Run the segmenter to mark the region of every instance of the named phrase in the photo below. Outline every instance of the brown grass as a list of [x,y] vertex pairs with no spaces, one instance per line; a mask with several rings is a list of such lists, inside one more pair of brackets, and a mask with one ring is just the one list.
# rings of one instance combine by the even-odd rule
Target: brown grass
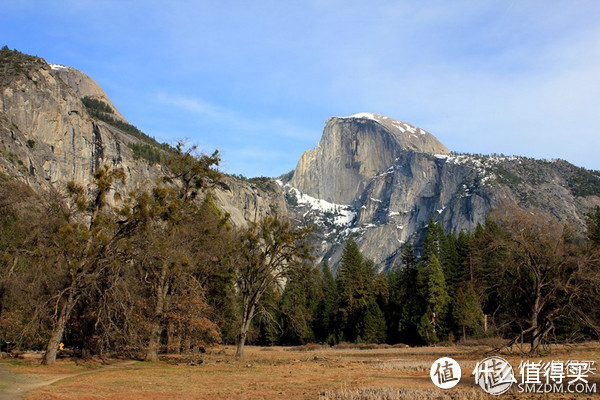
[[403,400],[407,399],[420,400],[476,400],[489,399],[492,397],[487,395],[481,390],[474,388],[463,390],[444,391],[429,389],[411,389],[403,388],[399,389],[395,388],[362,388],[358,389],[343,389],[336,391],[331,391],[321,398],[324,400]]
[[[471,374],[476,362],[488,356],[491,348],[487,346],[466,346],[457,345],[448,347],[388,348],[381,346],[371,349],[349,348],[335,348],[311,346],[307,348],[259,347],[246,347],[246,358],[242,361],[234,359],[234,347],[216,348],[192,357],[170,356],[167,362],[152,363],[139,362],[119,368],[104,367],[99,363],[80,365],[67,361],[51,368],[25,362],[9,368],[26,374],[62,373],[82,373],[28,393],[24,398],[30,400],[53,399],[67,400],[76,399],[122,399],[126,400],[183,399],[393,399],[407,398],[428,399],[484,399],[484,394],[475,384]],[[462,367],[462,380],[455,388],[445,391],[435,388],[429,377],[429,369],[434,360],[443,356],[453,357]],[[600,344],[594,343],[574,347],[556,346],[552,355],[541,357],[545,360],[558,359],[594,360],[600,364]],[[540,356],[532,357],[506,351],[502,353],[516,369],[522,359],[539,360]],[[504,394],[505,400],[512,397]]]

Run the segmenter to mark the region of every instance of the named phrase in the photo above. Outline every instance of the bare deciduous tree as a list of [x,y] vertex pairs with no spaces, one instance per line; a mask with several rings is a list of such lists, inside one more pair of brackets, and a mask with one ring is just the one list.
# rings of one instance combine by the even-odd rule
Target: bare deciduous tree
[[242,310],[237,341],[236,357],[242,358],[248,333],[258,305],[265,291],[286,279],[290,271],[310,259],[310,248],[307,243],[307,239],[310,229],[304,228],[292,228],[289,223],[274,217],[267,217],[259,224],[254,224],[245,232],[240,235],[238,254],[233,258],[236,281],[242,302]]
[[[591,300],[590,291],[594,287],[593,280],[598,280],[597,262],[575,240],[568,226],[562,226],[540,214],[507,207],[500,215],[496,213],[497,229],[488,231],[485,237],[476,238],[475,262],[480,266],[476,279],[480,282],[495,280],[494,285],[480,283],[479,287],[487,287],[496,298],[497,307],[502,310],[499,317],[507,332],[514,331],[518,332],[512,343],[528,343],[530,352],[539,351],[541,344],[546,343],[556,326],[556,322],[568,315],[581,317],[582,322],[591,325],[591,320],[585,321],[587,313],[583,311],[588,303],[583,299]],[[597,295],[593,303],[598,304]]]

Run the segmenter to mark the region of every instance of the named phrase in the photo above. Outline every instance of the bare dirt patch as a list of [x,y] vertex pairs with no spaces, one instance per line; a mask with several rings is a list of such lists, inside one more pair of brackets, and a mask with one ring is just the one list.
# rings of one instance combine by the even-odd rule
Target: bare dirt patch
[[112,363],[108,363],[93,361],[82,362],[78,361],[62,360],[56,364],[51,366],[42,366],[38,360],[27,359],[29,360],[19,360],[7,361],[0,363],[0,399],[4,400],[19,399],[23,398],[27,393],[65,379],[95,372],[104,369],[119,369],[124,368],[135,363],[135,361],[115,361]]

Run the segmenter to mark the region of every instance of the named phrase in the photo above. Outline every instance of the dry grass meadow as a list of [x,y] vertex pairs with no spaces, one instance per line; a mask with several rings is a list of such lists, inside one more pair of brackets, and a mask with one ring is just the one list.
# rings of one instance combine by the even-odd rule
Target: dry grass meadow
[[[414,348],[379,346],[366,346],[362,349],[350,346],[334,348],[311,346],[296,348],[248,346],[244,361],[234,359],[234,347],[214,348],[192,357],[168,357],[158,363],[151,363],[114,360],[108,365],[95,361],[60,360],[54,367],[41,366],[34,358],[0,363],[4,371],[0,378],[0,398],[22,398],[30,400],[55,399],[123,399],[127,400],[176,399],[436,399],[479,399],[492,398],[475,386],[472,374],[476,362],[490,355],[491,347],[479,344],[471,346],[426,347]],[[588,343],[574,346],[555,346],[550,355],[534,357],[506,350],[501,353],[517,370],[520,360],[591,360],[600,363],[600,343]],[[454,389],[444,390],[435,387],[429,377],[429,370],[433,362],[442,355],[452,357],[460,363],[462,370],[462,380]],[[573,395],[533,395],[522,397],[513,391],[500,398],[529,398],[536,399],[573,398]],[[597,394],[579,396],[575,398],[600,398]],[[592,381],[600,387],[599,375],[594,375]]]

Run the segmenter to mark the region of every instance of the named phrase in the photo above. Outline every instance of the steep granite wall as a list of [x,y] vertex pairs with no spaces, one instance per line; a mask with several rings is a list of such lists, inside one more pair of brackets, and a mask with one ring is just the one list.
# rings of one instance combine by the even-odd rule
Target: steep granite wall
[[378,115],[365,113],[346,118],[331,118],[327,120],[321,140],[315,148],[304,153],[298,163],[291,182],[292,186],[314,197],[341,204],[351,204],[363,193],[369,180],[377,175],[386,171],[403,152],[410,151],[434,154],[448,154],[448,150],[430,133],[406,123]]
[[[93,172],[105,165],[123,169],[127,177],[124,188],[117,184],[108,199],[113,206],[119,206],[127,193],[148,189],[166,173],[164,167],[158,164],[151,164],[143,158],[136,158],[128,143],[140,143],[139,139],[101,121],[93,119],[87,112],[81,100],[82,96],[89,95],[101,100],[112,106],[105,93],[86,75],[72,68],[61,66],[50,67],[44,60],[3,49],[0,61],[0,172],[26,182],[36,190],[48,191],[52,189],[64,192],[67,182],[74,181],[89,188],[93,179]],[[266,190],[246,181],[228,177],[214,190],[217,205],[231,214],[234,226],[245,226],[248,221],[257,221],[275,212],[286,216],[286,207],[282,190],[272,181],[270,190]]]
[[314,223],[318,227],[315,245],[320,261],[327,260],[335,270],[345,241],[350,234],[354,237],[365,256],[374,260],[383,269],[398,265],[401,247],[409,241],[418,243],[429,218],[439,221],[448,232],[471,231],[488,217],[493,209],[513,205],[526,209],[535,209],[558,221],[570,223],[582,232],[585,226],[585,213],[600,202],[600,173],[576,167],[566,162],[535,160],[522,157],[451,155],[443,145],[427,132],[408,124],[375,114],[359,114],[349,118],[332,118],[327,121],[321,140],[315,149],[304,153],[290,181],[283,182],[293,219],[302,224]]

